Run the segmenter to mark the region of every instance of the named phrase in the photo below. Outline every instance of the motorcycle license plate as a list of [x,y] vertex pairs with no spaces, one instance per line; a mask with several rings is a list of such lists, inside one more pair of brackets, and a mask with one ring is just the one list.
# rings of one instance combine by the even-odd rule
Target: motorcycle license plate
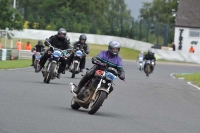
[[106,72],[106,79],[113,81],[116,79],[116,76],[113,74],[109,72]]
[[150,64],[150,60],[149,60],[145,63]]
[[141,63],[143,61],[143,57],[139,57],[139,59],[138,59]]
[[42,56],[39,55],[36,55],[35,58],[38,59]]

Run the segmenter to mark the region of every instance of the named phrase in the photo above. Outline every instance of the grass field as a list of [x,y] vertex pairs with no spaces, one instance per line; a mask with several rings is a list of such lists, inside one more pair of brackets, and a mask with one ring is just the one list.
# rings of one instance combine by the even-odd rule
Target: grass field
[[175,77],[180,78],[184,78],[184,80],[189,81],[193,83],[198,86],[200,86],[200,73],[195,73],[193,74],[176,74]]
[[6,61],[0,61],[0,69],[5,69],[20,68],[27,67],[31,65],[31,60],[14,60],[10,61],[12,60],[8,60]]
[[[119,55],[123,58],[121,59],[136,60],[137,57],[140,52],[140,51],[135,50],[122,47],[120,51],[120,54]],[[91,44],[89,45],[90,51],[90,52],[88,56],[88,57],[92,57],[96,56],[99,52],[103,50],[107,50],[108,48],[108,46],[106,45],[99,45]]]

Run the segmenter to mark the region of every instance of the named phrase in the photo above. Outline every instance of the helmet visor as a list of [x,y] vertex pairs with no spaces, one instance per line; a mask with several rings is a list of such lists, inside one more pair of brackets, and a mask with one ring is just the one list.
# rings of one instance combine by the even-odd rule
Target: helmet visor
[[58,34],[61,36],[59,37],[65,37],[65,34],[63,33]]
[[119,52],[119,48],[112,48],[112,52],[114,53],[118,53]]
[[81,43],[85,43],[85,40],[83,39],[81,39]]

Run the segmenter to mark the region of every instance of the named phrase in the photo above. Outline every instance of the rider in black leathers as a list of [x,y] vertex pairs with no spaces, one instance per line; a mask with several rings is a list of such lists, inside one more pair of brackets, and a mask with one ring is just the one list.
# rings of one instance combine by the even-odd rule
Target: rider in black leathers
[[[90,51],[89,52],[89,48],[88,44],[85,43],[87,39],[88,38],[84,35],[80,35],[79,40],[80,41],[78,41],[73,44],[73,48],[74,50],[73,51],[74,51],[78,48],[80,50],[84,50],[84,51],[86,55],[83,56],[80,63],[80,71],[83,72],[83,70],[85,67],[86,60],[86,56],[88,55]],[[68,66],[67,68],[68,70],[73,60],[74,56],[74,52],[73,52],[72,53],[68,59]]]
[[[156,59],[152,51],[150,50],[148,50],[148,53],[144,56],[143,60],[148,60],[152,61],[152,59],[155,63],[156,61]],[[151,64],[151,70],[153,73],[154,68]],[[144,71],[146,67],[146,63],[144,66]]]
[[[42,41],[40,40],[39,39],[37,46],[36,44],[34,48],[32,48],[31,52],[35,52],[34,51],[38,52],[42,53],[40,52],[45,52],[44,46]],[[33,54],[32,57],[32,62],[31,66],[33,66],[35,58],[35,54]]]
[[[51,36],[48,40],[48,41],[49,42],[45,41],[45,45],[48,46],[49,46],[48,42],[54,47],[62,50],[65,50],[70,48],[70,40],[68,36],[65,35],[67,35],[67,31],[63,28],[61,28],[58,30],[58,34]],[[40,69],[36,72],[38,72],[43,68],[45,63],[47,60],[47,59],[51,57],[51,52],[52,54],[53,50],[51,47],[50,49],[48,49],[46,53],[41,57],[40,64]],[[57,78],[60,78],[60,74],[64,71],[66,66],[66,62],[64,58],[60,58],[60,60],[59,60],[61,63],[59,67],[58,72]]]

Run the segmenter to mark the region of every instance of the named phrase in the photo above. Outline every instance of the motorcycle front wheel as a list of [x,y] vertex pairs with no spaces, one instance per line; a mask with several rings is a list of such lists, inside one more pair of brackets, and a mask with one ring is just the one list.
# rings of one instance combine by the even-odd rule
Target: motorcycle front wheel
[[39,67],[39,60],[35,60],[34,63],[35,72],[37,72],[37,71]]
[[73,66],[72,74],[71,78],[75,78],[75,75],[78,64],[76,63],[74,63],[74,68]]
[[53,75],[54,71],[56,68],[57,64],[55,63],[51,63],[50,69],[48,74],[46,78],[46,83],[49,83]]
[[104,91],[99,91],[99,93],[98,91],[94,101],[91,101],[88,108],[89,111],[88,112],[89,114],[93,114],[97,112],[98,110],[102,105],[108,94]]
[[146,76],[149,76],[150,72],[150,65],[147,65],[146,68]]

